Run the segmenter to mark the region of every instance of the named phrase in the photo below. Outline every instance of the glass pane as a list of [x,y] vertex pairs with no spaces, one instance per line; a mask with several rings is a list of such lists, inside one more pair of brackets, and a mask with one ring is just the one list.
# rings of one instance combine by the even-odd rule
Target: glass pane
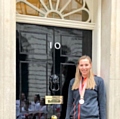
[[21,63],[20,69],[21,75],[20,73],[21,77],[21,92],[24,92],[26,94],[26,98],[30,100],[28,101],[33,101],[34,97],[35,94],[39,94],[41,97],[45,97],[47,91],[46,90],[47,82],[46,84],[47,79],[46,74],[47,73],[46,70],[46,64],[41,62],[42,63],[38,62],[40,63],[34,62],[21,62],[20,65]]
[[69,20],[82,21],[87,22],[91,22],[91,18],[89,8],[86,1],[84,0],[30,0],[22,1],[24,0],[19,0],[16,4],[16,8],[17,14],[22,14],[27,15],[36,16],[51,18],[60,19]]
[[20,48],[20,52],[24,53],[28,53],[41,54],[46,54],[47,50],[46,52],[46,47],[47,35],[46,34],[38,33],[31,32],[27,32],[23,31],[25,32],[20,32],[20,43],[21,41]]

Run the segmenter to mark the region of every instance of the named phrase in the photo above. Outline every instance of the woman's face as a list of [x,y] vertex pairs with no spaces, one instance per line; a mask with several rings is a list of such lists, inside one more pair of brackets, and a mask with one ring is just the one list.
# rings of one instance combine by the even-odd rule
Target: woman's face
[[88,77],[90,70],[92,66],[88,59],[81,59],[79,62],[78,69],[79,67],[79,70],[81,73],[83,77]]

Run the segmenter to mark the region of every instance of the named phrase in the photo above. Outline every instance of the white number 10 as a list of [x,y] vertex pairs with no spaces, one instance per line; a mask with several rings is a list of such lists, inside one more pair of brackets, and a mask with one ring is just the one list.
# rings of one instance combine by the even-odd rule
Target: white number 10
[[[61,44],[59,42],[55,42],[54,45],[55,50],[56,49],[60,49],[61,48]],[[51,43],[50,41],[50,49],[52,49],[53,45],[52,41]]]

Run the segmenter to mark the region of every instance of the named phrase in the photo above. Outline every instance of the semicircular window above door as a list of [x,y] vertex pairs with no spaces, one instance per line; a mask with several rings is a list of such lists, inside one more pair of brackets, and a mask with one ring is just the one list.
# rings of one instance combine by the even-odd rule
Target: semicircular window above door
[[93,22],[92,18],[93,18],[92,14],[93,10],[93,0],[91,0],[91,2],[88,1],[90,0],[16,0],[16,13],[22,15],[26,15],[42,17],[47,18],[52,18],[65,20],[69,20],[92,23]]

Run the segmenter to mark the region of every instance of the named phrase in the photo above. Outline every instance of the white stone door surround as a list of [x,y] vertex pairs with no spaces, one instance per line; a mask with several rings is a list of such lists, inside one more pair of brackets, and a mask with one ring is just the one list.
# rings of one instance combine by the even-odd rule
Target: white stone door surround
[[[93,67],[96,73],[97,74],[102,76],[105,80],[105,81],[107,92],[108,102],[107,100],[108,109],[107,113],[108,117],[107,119],[119,119],[120,115],[120,83],[120,48],[120,39],[119,41],[120,35],[120,23],[119,25],[120,17],[119,13],[120,9],[120,0],[95,0],[94,13],[94,21],[95,25],[93,31],[93,52],[92,50],[93,58],[93,63],[94,61]],[[16,70],[15,72],[16,66],[16,59],[15,61],[16,55],[16,47],[15,43],[16,39],[16,27],[15,29],[16,21],[16,0],[0,0],[0,119],[15,119],[15,112],[16,114],[15,105],[15,97],[16,91],[15,93],[16,81]]]
[[[0,58],[0,92],[2,92],[0,96],[0,119],[15,119],[15,112],[16,114],[15,105],[15,90],[16,84],[15,86],[16,76],[16,70],[15,72],[16,67],[15,62],[16,64],[16,59],[15,61],[16,55],[16,27],[15,29],[16,22],[33,23],[48,25],[58,26],[65,27],[75,28],[90,29],[93,31],[93,48],[92,52],[93,64],[93,68],[96,74],[99,75],[101,74],[101,65],[102,63],[102,68],[103,66],[103,62],[101,63],[101,57],[102,55],[103,57],[104,51],[102,52],[103,54],[101,54],[101,45],[103,44],[104,44],[102,39],[102,44],[101,43],[101,0],[96,1],[95,5],[94,6],[94,22],[95,24],[90,25],[86,23],[84,24],[79,24],[75,22],[67,23],[68,22],[63,22],[59,20],[53,20],[55,21],[48,19],[41,18],[39,21],[37,18],[29,17],[21,17],[17,16],[16,18],[16,10],[15,3],[16,5],[16,0],[10,0],[4,1],[6,0],[0,0]],[[109,85],[109,82],[107,82],[107,85]],[[106,31],[103,29],[102,29],[103,30],[102,32]],[[106,0],[104,0],[108,2],[110,1]],[[104,73],[103,76],[105,77]],[[117,41],[118,43],[120,42],[118,41]],[[112,54],[114,54],[113,51]],[[106,62],[105,60],[104,63]]]

